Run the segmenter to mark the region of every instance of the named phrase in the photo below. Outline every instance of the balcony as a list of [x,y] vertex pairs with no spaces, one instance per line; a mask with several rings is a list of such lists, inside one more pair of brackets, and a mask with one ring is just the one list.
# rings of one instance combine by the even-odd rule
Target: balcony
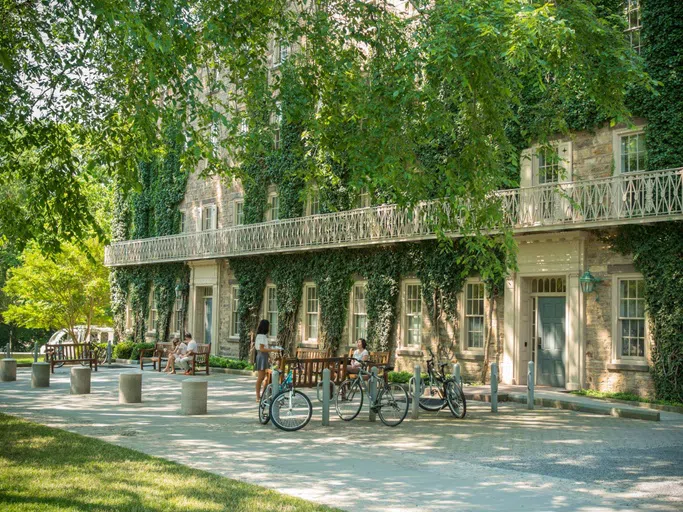
[[[389,205],[233,227],[225,229],[114,243],[105,250],[105,265],[111,267],[302,251],[343,247],[359,247],[379,244],[432,239],[436,237],[432,227],[438,214],[452,216],[444,204],[433,200],[407,210]],[[492,198],[502,208],[504,221],[516,233],[524,233],[610,226],[671,220],[683,220],[683,168],[661,171],[624,174],[613,177],[495,192]],[[457,215],[452,225],[462,225]],[[464,236],[455,231],[453,237]]]

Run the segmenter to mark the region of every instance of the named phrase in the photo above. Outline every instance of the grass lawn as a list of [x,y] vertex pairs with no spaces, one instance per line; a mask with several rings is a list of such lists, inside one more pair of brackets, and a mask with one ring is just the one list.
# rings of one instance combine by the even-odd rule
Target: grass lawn
[[0,512],[88,511],[93,512],[122,511],[231,511],[329,511],[333,509],[294,498],[253,485],[225,478],[66,431],[47,427],[0,413]]
[[570,393],[576,395],[602,399],[612,399],[629,401],[633,401],[663,405],[683,407],[683,403],[673,401],[659,400],[644,398],[634,394],[618,392],[602,392],[594,390],[583,390],[571,391]]

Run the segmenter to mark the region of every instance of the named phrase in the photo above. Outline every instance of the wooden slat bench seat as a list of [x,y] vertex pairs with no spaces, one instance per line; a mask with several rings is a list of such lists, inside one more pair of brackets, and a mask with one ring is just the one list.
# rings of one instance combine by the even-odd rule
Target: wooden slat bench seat
[[283,379],[291,366],[293,369],[293,380],[295,388],[315,388],[322,377],[322,372],[325,368],[329,368],[332,372],[333,381],[337,384],[341,384],[347,377],[346,372],[346,368],[349,363],[348,357],[328,357],[324,358],[309,358],[305,359],[289,358],[285,358],[280,361],[280,374]]
[[94,368],[97,372],[97,352],[90,343],[62,343],[62,344],[50,346],[46,349],[48,360],[50,364],[51,373],[54,373],[54,368],[55,364],[62,363],[67,364],[74,363],[88,363],[90,368]]
[[210,370],[209,361],[211,350],[211,344],[197,344],[197,352],[194,356],[190,366],[192,374],[193,376],[197,371],[206,372],[206,375],[209,375]]
[[[173,351],[174,347],[172,342],[160,342],[155,344],[154,348],[141,349],[139,354],[140,370],[144,370],[144,364],[151,362],[153,369],[159,372],[162,370],[162,362],[167,361],[169,356]],[[151,353],[151,357],[146,355]]]
[[318,349],[312,348],[297,348],[296,355],[297,359],[310,359],[329,358],[330,354],[329,350]]

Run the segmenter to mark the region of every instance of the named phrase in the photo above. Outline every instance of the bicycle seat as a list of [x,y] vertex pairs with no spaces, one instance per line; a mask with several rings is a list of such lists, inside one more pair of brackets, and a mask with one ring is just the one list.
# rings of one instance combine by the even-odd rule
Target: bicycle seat
[[442,368],[446,366],[448,366],[452,363],[445,362],[447,363],[440,363],[440,365],[438,365]]

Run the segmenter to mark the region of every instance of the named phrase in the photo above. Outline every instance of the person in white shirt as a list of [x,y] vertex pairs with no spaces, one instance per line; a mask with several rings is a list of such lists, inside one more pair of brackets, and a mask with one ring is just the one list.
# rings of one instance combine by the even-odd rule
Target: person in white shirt
[[262,319],[258,325],[254,347],[256,352],[255,367],[258,373],[256,383],[256,401],[260,402],[262,386],[269,368],[269,353],[278,351],[278,349],[269,349],[268,336],[270,326],[268,320]]
[[186,349],[185,353],[175,359],[179,365],[184,370],[184,375],[189,375],[192,373],[190,367],[190,363],[197,352],[197,343],[192,339],[192,335],[190,333],[186,333],[185,336]]
[[369,353],[367,350],[367,342],[364,338],[359,338],[356,343],[357,348],[353,353],[350,363],[347,367],[347,373],[356,373],[361,364],[361,363],[357,361],[367,361],[369,358]]

